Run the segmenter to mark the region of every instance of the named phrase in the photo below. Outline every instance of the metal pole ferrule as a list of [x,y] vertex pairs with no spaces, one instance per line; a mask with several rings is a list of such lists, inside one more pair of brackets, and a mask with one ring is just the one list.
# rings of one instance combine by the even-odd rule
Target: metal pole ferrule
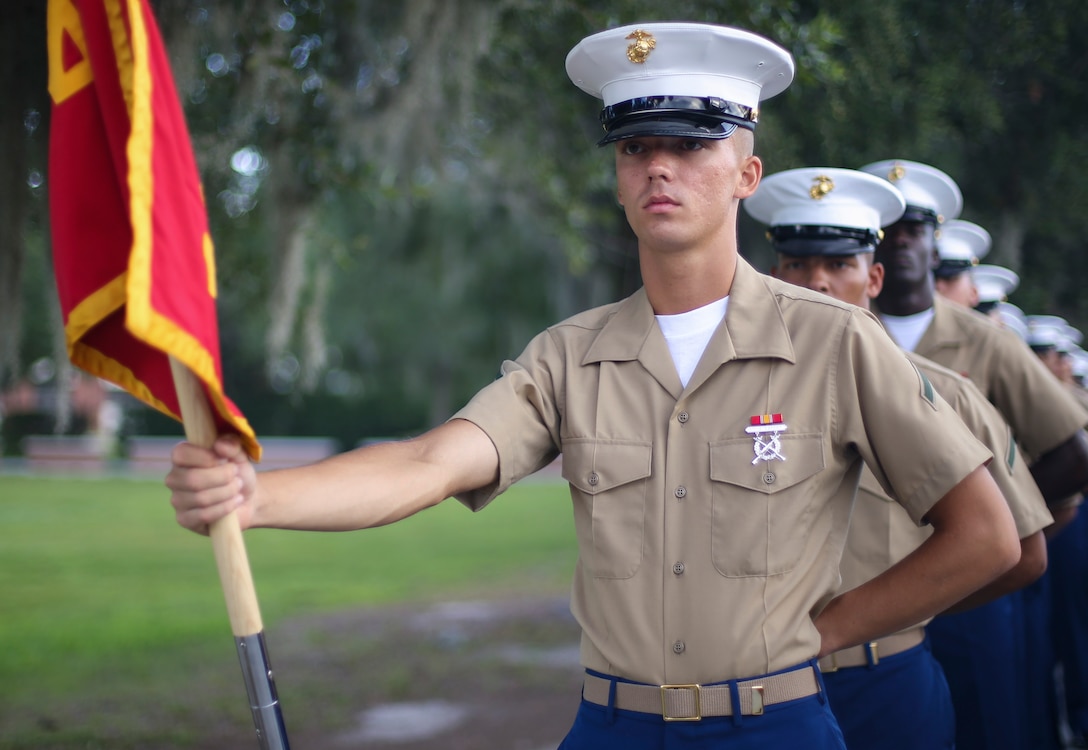
[[289,750],[289,745],[266,648],[263,632],[247,636],[236,636],[235,639],[254,722],[261,750]]

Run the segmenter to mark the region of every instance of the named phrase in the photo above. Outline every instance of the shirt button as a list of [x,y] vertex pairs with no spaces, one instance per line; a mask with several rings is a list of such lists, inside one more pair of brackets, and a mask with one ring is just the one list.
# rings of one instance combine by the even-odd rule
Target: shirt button
[[674,574],[678,576],[684,574],[685,566],[683,562],[676,562],[673,566],[673,570]]
[[773,484],[776,479],[776,475],[772,472],[766,472],[763,476],[763,481],[767,484]]
[[675,490],[675,496],[680,499],[684,498],[687,493],[685,486],[678,486]]
[[587,479],[588,483],[592,486],[596,486],[600,480],[599,476],[595,471],[589,475]]
[[677,416],[679,423],[686,423],[689,418],[689,414],[685,411],[681,411]]
[[683,653],[686,647],[683,641],[679,640],[673,644],[672,648],[675,654],[679,654]]

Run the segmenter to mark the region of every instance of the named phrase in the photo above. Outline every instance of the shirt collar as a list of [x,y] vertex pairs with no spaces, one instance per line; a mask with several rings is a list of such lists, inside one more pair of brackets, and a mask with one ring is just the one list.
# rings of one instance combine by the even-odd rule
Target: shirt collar
[[947,347],[957,347],[961,344],[954,320],[947,307],[956,303],[945,301],[939,294],[935,294],[933,303],[934,317],[915,349],[919,352],[930,351]]
[[[745,260],[738,256],[736,271],[729,297],[728,309],[723,323],[714,334],[705,351],[699,369],[709,362],[719,364],[736,359],[774,357],[795,363],[795,355],[790,336],[775,292],[768,284],[769,279],[757,271]],[[664,346],[665,356],[669,356],[644,289],[640,290],[620,303],[616,311],[605,324],[583,358],[583,364],[607,361],[623,361],[656,359]]]

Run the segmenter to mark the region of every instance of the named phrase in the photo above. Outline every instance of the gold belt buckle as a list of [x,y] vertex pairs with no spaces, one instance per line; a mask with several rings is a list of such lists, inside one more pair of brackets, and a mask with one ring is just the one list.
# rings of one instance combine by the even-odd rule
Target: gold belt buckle
[[[699,721],[702,719],[701,710],[701,685],[697,684],[670,684],[660,686],[662,706],[662,716],[664,721]],[[682,716],[671,716],[668,714],[667,701],[667,690],[690,690],[693,692],[695,704],[695,715],[690,717]]]
[[880,660],[879,656],[878,641],[874,640],[865,644],[865,648],[872,666],[875,666],[879,664]]

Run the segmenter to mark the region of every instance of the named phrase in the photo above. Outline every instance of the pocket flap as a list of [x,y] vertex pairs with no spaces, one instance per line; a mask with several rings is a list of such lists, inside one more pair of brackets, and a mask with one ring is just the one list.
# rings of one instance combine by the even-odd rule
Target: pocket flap
[[737,438],[710,444],[710,469],[711,479],[767,494],[773,494],[788,489],[824,470],[825,464],[823,435],[819,433],[780,435],[781,458],[753,462],[755,451],[752,438]]
[[649,476],[651,471],[652,444],[644,442],[588,439],[569,439],[563,442],[562,465],[562,477],[580,491],[591,495],[606,491]]

